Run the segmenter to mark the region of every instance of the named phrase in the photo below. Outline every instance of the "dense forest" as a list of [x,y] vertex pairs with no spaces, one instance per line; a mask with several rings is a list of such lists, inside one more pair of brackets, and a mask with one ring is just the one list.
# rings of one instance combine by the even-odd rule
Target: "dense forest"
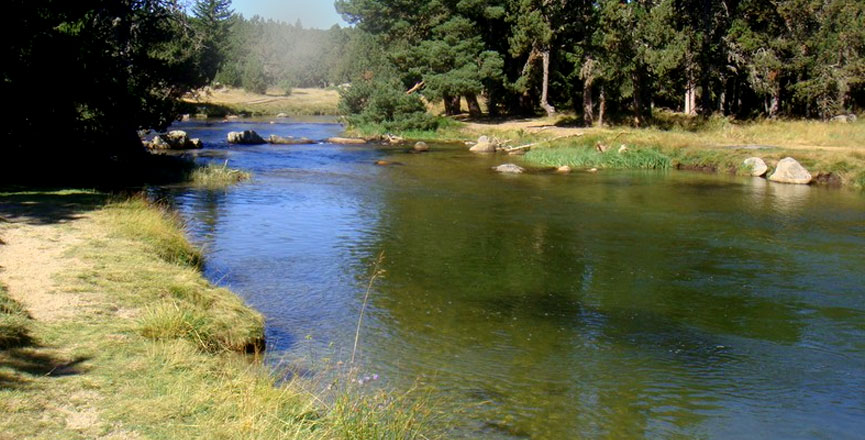
[[231,17],[230,31],[222,48],[225,55],[225,61],[215,79],[218,83],[242,88],[262,94],[270,87],[278,87],[288,93],[295,87],[324,87],[346,83],[351,80],[356,58],[352,56],[352,48],[359,43],[355,40],[360,34],[352,29],[345,29],[335,26],[328,30],[305,29],[300,21],[294,24],[264,19],[257,16],[247,19],[241,15]]
[[224,60],[220,46],[229,29],[230,5],[229,0],[200,0],[188,8],[175,0],[11,0],[3,5],[8,17],[14,17],[6,26],[0,92],[13,109],[3,120],[6,161],[16,166],[4,168],[3,178],[23,177],[41,181],[123,168],[146,161],[137,130],[163,129],[176,119],[180,99],[184,94],[210,83]]
[[428,103],[443,103],[445,114],[508,116],[569,111],[586,125],[610,122],[641,126],[650,121],[656,108],[698,115],[721,114],[737,118],[796,117],[823,119],[861,110],[865,102],[865,3],[860,0],[660,0],[632,1],[610,0],[336,0],[335,7],[352,27],[321,30],[255,17],[248,19],[233,12],[230,0],[87,0],[72,2],[53,0],[12,0],[5,6],[11,17],[4,53],[2,94],[17,109],[4,120],[8,152],[31,155],[36,134],[63,133],[67,143],[46,142],[43,148],[96,152],[113,157],[134,154],[138,146],[136,130],[165,127],[177,117],[179,97],[216,81],[260,92],[275,86],[290,93],[291,88],[342,86],[341,110],[353,124],[379,124],[389,128],[434,128],[438,120],[427,112]]
[[[396,80],[406,89],[421,88],[420,94],[428,100],[444,102],[446,113],[481,113],[478,97],[484,98],[491,115],[532,114],[540,110],[552,113],[559,109],[573,110],[589,125],[617,116],[634,125],[644,125],[654,108],[667,108],[692,114],[723,114],[741,118],[786,116],[791,117],[824,118],[861,109],[865,101],[865,2],[858,0],[650,0],[646,1],[491,0],[414,1],[408,0],[336,0],[337,9],[355,28],[374,37],[389,65],[354,78],[371,83],[369,89],[386,88]],[[374,91],[353,99],[363,104],[376,100]],[[364,112],[361,104],[350,110]],[[468,109],[459,107],[463,97]]]

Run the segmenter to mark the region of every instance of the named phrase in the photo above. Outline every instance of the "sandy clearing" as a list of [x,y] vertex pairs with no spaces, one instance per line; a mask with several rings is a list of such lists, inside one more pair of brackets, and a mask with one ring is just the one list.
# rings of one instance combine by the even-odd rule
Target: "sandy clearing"
[[78,313],[85,302],[80,294],[67,292],[58,287],[57,275],[71,267],[79,267],[83,264],[78,260],[68,256],[68,250],[81,242],[81,238],[72,233],[70,224],[30,224],[18,221],[0,224],[0,237],[4,243],[0,248],[0,279],[7,288],[9,295],[24,306],[34,319],[48,322],[71,317]]

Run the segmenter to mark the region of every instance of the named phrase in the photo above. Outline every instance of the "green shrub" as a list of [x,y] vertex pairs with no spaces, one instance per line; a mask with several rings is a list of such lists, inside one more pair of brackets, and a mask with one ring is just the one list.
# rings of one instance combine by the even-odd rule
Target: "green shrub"
[[282,78],[277,85],[283,92],[283,96],[290,96],[293,90],[296,86],[295,81],[291,78]]
[[268,80],[262,64],[256,60],[250,60],[244,67],[241,79],[242,87],[246,90],[250,92],[262,94],[266,93],[268,85]]
[[425,105],[418,95],[407,95],[397,79],[358,79],[349,87],[341,91],[341,98],[339,106],[340,113],[345,116],[350,125],[354,126],[371,125],[378,125],[389,131],[425,130],[434,130],[438,128],[439,120],[434,116],[427,113]]

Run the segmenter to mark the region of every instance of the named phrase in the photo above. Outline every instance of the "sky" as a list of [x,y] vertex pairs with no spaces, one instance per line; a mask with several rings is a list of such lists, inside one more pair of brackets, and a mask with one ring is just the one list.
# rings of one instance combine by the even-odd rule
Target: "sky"
[[255,15],[287,22],[293,24],[299,18],[305,28],[315,28],[326,29],[335,24],[347,25],[336,12],[332,0],[232,0],[232,6],[235,11],[243,14],[247,19]]

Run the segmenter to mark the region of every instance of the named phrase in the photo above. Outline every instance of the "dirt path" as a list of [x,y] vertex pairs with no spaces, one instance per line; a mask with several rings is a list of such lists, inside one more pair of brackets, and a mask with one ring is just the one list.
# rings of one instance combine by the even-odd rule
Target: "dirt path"
[[0,236],[5,244],[0,247],[0,279],[6,286],[10,296],[24,306],[34,319],[41,321],[52,321],[71,317],[79,312],[84,301],[81,295],[71,293],[58,288],[57,276],[61,271],[81,265],[80,261],[65,255],[70,248],[81,241],[70,232],[71,225],[65,224],[34,225],[21,222],[4,223],[0,229]]

